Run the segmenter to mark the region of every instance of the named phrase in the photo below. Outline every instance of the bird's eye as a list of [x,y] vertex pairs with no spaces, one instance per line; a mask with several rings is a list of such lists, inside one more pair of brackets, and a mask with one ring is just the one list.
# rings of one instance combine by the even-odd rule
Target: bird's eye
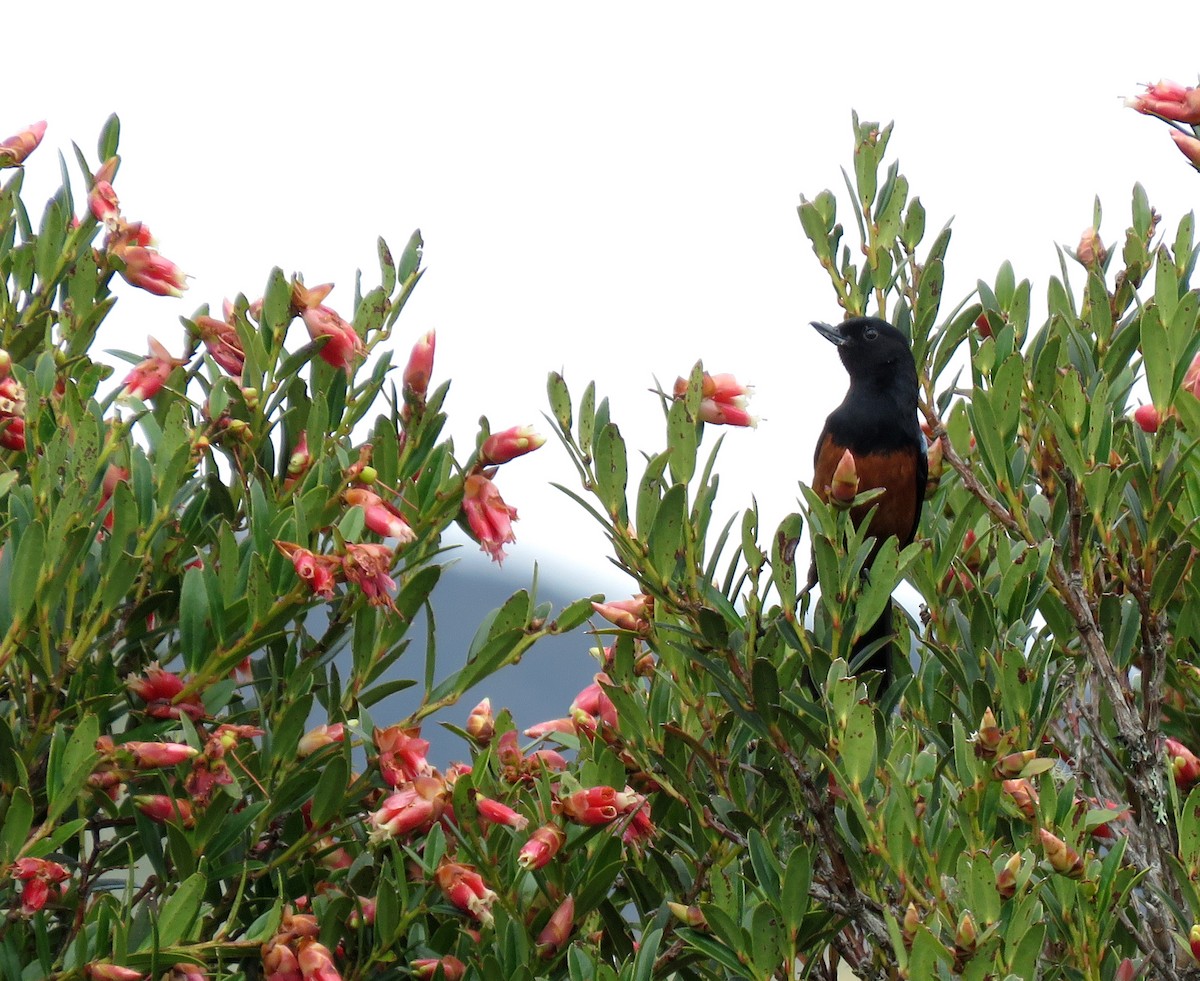
[[877,329],[873,327],[867,327],[864,331],[863,337],[869,341],[874,340],[878,335]]

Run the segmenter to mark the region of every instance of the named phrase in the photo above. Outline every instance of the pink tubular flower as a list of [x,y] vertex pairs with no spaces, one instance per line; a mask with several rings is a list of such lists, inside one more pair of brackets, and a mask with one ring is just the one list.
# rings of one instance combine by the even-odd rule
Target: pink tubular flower
[[1200,138],[1172,129],[1170,134],[1179,150],[1196,169],[1200,169]]
[[423,832],[429,830],[442,814],[446,806],[447,788],[443,781],[433,776],[421,776],[384,799],[380,807],[370,815],[368,820],[371,827],[370,838],[373,843],[405,835],[414,831]]
[[471,531],[483,550],[495,561],[500,564],[505,556],[503,546],[516,540],[512,528],[512,522],[517,519],[517,511],[505,503],[494,483],[483,474],[472,474],[465,479],[462,509]]
[[403,374],[403,389],[405,394],[412,399],[423,402],[427,393],[433,367],[436,343],[436,332],[432,330],[420,337],[414,346]]
[[398,539],[402,545],[414,541],[416,536],[413,530],[393,506],[384,501],[379,495],[360,487],[353,487],[344,492],[343,497],[347,504],[360,507],[364,510],[366,528],[383,537]]
[[310,336],[314,341],[324,338],[329,338],[319,352],[321,358],[333,367],[343,369],[350,375],[354,361],[365,352],[365,347],[354,327],[329,307],[318,305],[302,309],[300,315]]
[[198,750],[186,744],[170,742],[150,742],[130,741],[119,745],[118,750],[132,755],[134,764],[138,769],[148,769],[173,766],[189,760],[198,755]]
[[378,762],[381,774],[385,782],[394,787],[413,781],[416,777],[431,774],[432,768],[426,757],[430,743],[420,737],[420,727],[408,728],[395,725],[374,731],[373,739],[378,751]]
[[[123,240],[110,247],[110,253],[120,259],[123,265],[120,274],[131,285],[145,290],[155,295],[180,297],[188,287],[187,275],[175,264],[154,250],[139,244],[127,244]],[[144,226],[137,226],[133,241],[139,241]]]
[[207,981],[207,974],[200,966],[188,963],[176,963],[164,977],[164,981]]
[[20,913],[25,916],[31,916],[42,909],[51,898],[61,899],[64,889],[61,884],[70,877],[67,871],[60,863],[38,858],[20,858],[13,863],[11,874],[14,879],[23,883],[21,895]]
[[1126,105],[1141,113],[1154,115],[1173,121],[1185,123],[1200,123],[1200,92],[1194,87],[1186,87],[1165,79],[1145,87],[1146,91],[1140,95],[1126,100]]
[[318,555],[294,543],[275,540],[276,547],[292,562],[299,577],[308,584],[315,594],[327,599],[332,598],[334,594],[333,590],[337,571],[342,568],[342,560],[334,556]]
[[640,802],[629,811],[629,816],[622,833],[622,840],[628,845],[636,847],[652,839],[656,833],[656,829],[651,819],[649,802],[640,795],[635,795]]
[[115,223],[119,217],[120,213],[119,199],[111,183],[107,180],[97,179],[88,196],[89,209],[95,218],[104,224]]
[[179,822],[184,828],[192,828],[195,822],[190,802],[185,799],[172,798],[165,795],[139,795],[132,798],[134,805],[145,815],[158,823]]
[[452,955],[446,955],[440,958],[423,958],[412,961],[410,965],[412,976],[416,978],[425,979],[433,978],[440,965],[445,981],[461,981],[465,974],[466,965],[461,961]]
[[540,956],[547,959],[554,956],[567,942],[574,926],[575,905],[573,895],[568,895],[554,912],[537,937],[537,943]]
[[85,965],[85,972],[88,978],[98,981],[142,981],[146,975],[133,969],[122,966],[104,962],[93,962]]
[[235,325],[232,321],[221,321],[209,316],[202,315],[195,318],[194,323],[208,353],[221,368],[234,378],[240,380],[245,365],[245,353]]
[[529,425],[511,428],[489,436],[484,442],[481,449],[481,461],[488,465],[499,465],[536,450],[544,444],[545,438],[539,435]]
[[640,806],[641,800],[637,795],[620,792],[609,786],[598,786],[578,790],[558,800],[558,808],[564,816],[576,823],[591,826],[609,823],[634,806]]
[[528,824],[528,819],[510,807],[500,802],[487,797],[481,794],[476,794],[475,801],[479,815],[486,823],[510,826],[517,830],[523,830]]
[[39,121],[31,124],[24,130],[0,142],[0,169],[15,167],[20,165],[39,146],[48,124],[44,121]]
[[487,927],[493,923],[491,907],[497,897],[495,892],[487,888],[478,872],[471,866],[458,863],[444,857],[435,874],[435,881],[450,902],[460,909],[471,914]]
[[298,944],[297,961],[304,981],[343,981],[334,963],[332,952],[324,945],[310,938],[305,938]]
[[546,720],[524,730],[524,734],[531,739],[543,739],[557,734],[574,736],[576,732],[576,727],[574,719],[570,717],[565,717],[557,719]]
[[[700,411],[700,420],[711,424],[744,427],[756,427],[758,420],[747,412],[746,405],[754,387],[742,385],[731,373],[720,373],[712,375],[707,373],[703,374]],[[674,396],[678,399],[686,396],[689,380],[681,377],[675,381]]]
[[7,449],[21,451],[26,448],[24,415],[25,407],[25,392],[23,387],[11,373],[11,358],[6,351],[0,350],[0,445]]
[[646,594],[639,594],[628,600],[599,603],[593,602],[592,607],[595,612],[619,628],[638,633],[646,633],[650,627],[649,619],[653,614],[653,598]]
[[1181,386],[1182,390],[1187,391],[1195,397],[1200,399],[1200,354],[1196,354],[1185,375]]
[[297,748],[297,755],[301,758],[307,757],[325,746],[344,741],[344,723],[318,725],[300,738]]
[[294,952],[285,942],[276,942],[269,944],[264,944],[262,950],[262,959],[263,971],[268,981],[303,981],[298,961]]
[[129,676],[125,683],[133,693],[146,702],[145,712],[150,718],[167,719],[178,719],[183,713],[194,721],[204,717],[206,712],[198,696],[194,694],[178,701],[185,684],[179,675],[164,670],[155,662],[147,666],[143,676]]
[[150,356],[136,365],[125,379],[122,395],[126,397],[136,397],[144,401],[150,399],[159,392],[174,369],[186,363],[171,356],[164,346],[153,337],[148,337]]
[[568,710],[574,720],[581,715],[591,722],[594,729],[596,718],[613,727],[617,727],[618,717],[616,708],[602,686],[612,684],[610,678],[602,672],[594,676],[593,682],[578,693]]
[[371,605],[393,610],[395,606],[389,591],[395,588],[395,583],[388,573],[393,559],[393,550],[385,545],[373,543],[348,543],[341,564],[347,581],[360,587]]
[[555,824],[545,824],[536,829],[522,847],[519,853],[517,861],[520,866],[527,870],[541,869],[549,863],[562,847],[566,840],[565,830]]

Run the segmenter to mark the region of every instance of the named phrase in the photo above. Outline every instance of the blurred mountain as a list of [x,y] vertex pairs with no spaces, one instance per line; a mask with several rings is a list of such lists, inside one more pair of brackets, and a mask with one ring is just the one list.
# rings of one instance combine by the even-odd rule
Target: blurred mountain
[[[455,705],[424,722],[421,735],[431,743],[429,758],[439,768],[469,755],[463,740],[438,723],[464,726],[469,712],[482,698],[489,696],[495,715],[508,708],[520,731],[540,721],[565,716],[575,695],[590,682],[601,666],[587,651],[599,643],[585,625],[569,634],[545,638],[527,651],[520,662],[503,669],[475,686]],[[530,590],[533,584],[532,566],[519,573],[512,562],[498,568],[470,546],[453,554],[456,560],[446,568],[431,597],[436,633],[438,682],[464,664],[474,636],[484,618],[520,589]],[[543,567],[539,571],[535,603],[552,603],[551,617],[572,601],[613,588],[615,575],[610,569],[597,578],[598,585],[580,585],[578,571]],[[410,646],[385,679],[422,678],[428,629],[424,611],[415,618],[409,632]],[[420,704],[421,683],[373,704],[368,711],[376,726],[394,725]],[[336,656],[337,668],[344,678],[350,669],[350,652],[343,651]],[[325,721],[322,709],[314,710],[312,725]]]

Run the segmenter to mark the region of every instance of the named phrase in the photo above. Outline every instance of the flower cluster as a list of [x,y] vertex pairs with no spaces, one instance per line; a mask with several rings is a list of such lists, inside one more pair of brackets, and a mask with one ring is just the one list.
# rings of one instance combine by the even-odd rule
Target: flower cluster
[[90,212],[105,228],[104,254],[128,283],[156,295],[179,297],[188,287],[186,274],[176,265],[158,252],[149,229],[144,223],[127,221],[122,215],[119,199],[112,185],[119,163],[118,157],[112,157],[95,173],[88,199]]
[[[742,427],[757,427],[758,418],[749,414],[746,407],[749,398],[753,393],[753,387],[738,382],[734,375],[728,373],[710,374],[705,372],[702,377],[701,400],[699,412],[701,421],[712,424]],[[676,399],[682,399],[687,395],[689,380],[680,376],[675,382],[673,394]]]
[[311,914],[296,913],[290,906],[285,911],[277,931],[261,948],[262,970],[268,981],[341,981],[341,975],[336,966],[333,952],[317,939],[320,932],[317,918]]
[[24,451],[26,447],[25,430],[25,392],[23,387],[12,374],[12,360],[7,351],[0,349],[0,447],[16,451]]
[[544,444],[544,438],[526,426],[511,428],[488,436],[480,446],[477,463],[464,480],[462,515],[471,533],[483,550],[497,563],[502,563],[505,554],[503,546],[516,541],[511,524],[517,519],[517,511],[505,503],[492,479],[498,466],[536,450]]
[[20,904],[19,912],[23,916],[31,916],[44,908],[48,901],[60,901],[64,895],[69,874],[63,866],[56,862],[39,858],[22,858],[13,863],[11,874],[13,879],[21,883]]
[[1200,125],[1200,88],[1185,86],[1166,79],[1146,86],[1145,92],[1126,100],[1126,105],[1141,113],[1157,117],[1171,124],[1170,134],[1176,146],[1194,168],[1200,169],[1200,139],[1197,135],[1197,130]]

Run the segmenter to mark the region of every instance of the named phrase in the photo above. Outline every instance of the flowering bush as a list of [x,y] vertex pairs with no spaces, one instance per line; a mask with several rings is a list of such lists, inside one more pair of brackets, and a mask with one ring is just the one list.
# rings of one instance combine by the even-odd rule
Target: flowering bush
[[[0,188],[0,673],[0,874],[9,885],[0,962],[12,978],[473,979],[834,978],[839,961],[864,978],[1200,977],[1200,674],[1196,670],[1200,488],[1192,462],[1200,420],[1200,301],[1191,215],[1160,245],[1159,218],[1138,186],[1120,251],[1103,247],[1100,212],[1048,288],[1046,322],[1031,326],[1032,285],[1007,264],[951,310],[942,309],[949,227],[927,242],[925,210],[886,153],[891,128],[857,120],[849,204],[827,191],[799,205],[801,224],[846,314],[878,313],[913,340],[930,449],[925,519],[912,546],[884,542],[865,577],[871,547],[850,516],[864,501],[853,455],[837,471],[831,504],[804,485],[800,510],[765,530],[754,507],[721,523],[715,512],[717,443],[701,454],[711,425],[752,426],[744,384],[698,365],[661,396],[667,443],[636,472],[607,400],[550,375],[551,422],[581,481],[577,501],[602,525],[637,595],[583,598],[557,613],[522,590],[486,618],[463,664],[437,683],[435,638],[408,635],[441,575],[441,533],[455,520],[498,562],[517,518],[497,485],[543,439],[525,427],[482,433],[465,459],[441,435],[446,384],[433,390],[434,336],[419,337],[395,388],[387,345],[421,269],[420,235],[396,258],[380,242],[380,285],[356,296],[345,319],[330,291],[272,272],[260,300],[243,296],[186,320],[186,337],[159,344],[118,383],[89,354],[116,275],[151,292],[183,291],[187,279],[119,209],[115,118],[103,130],[96,173],[78,156],[90,206],[79,214],[65,185],[34,232],[20,198],[21,169]],[[469,711],[454,707],[465,690],[518,658],[541,637],[578,628],[591,617],[598,671],[559,718],[517,721],[485,699]],[[853,646],[904,578],[921,594],[920,609],[897,623],[915,645],[911,669],[854,674]],[[451,710],[464,761],[435,766],[421,724]],[[28,167],[44,125],[0,143],[0,167]],[[416,685],[420,706],[404,719],[371,717],[387,694]],[[803,589],[806,527],[823,591]],[[1157,86],[1143,112],[1193,100]],[[862,241],[847,247],[838,207],[849,208]],[[1143,378],[1150,402],[1132,406]]]

